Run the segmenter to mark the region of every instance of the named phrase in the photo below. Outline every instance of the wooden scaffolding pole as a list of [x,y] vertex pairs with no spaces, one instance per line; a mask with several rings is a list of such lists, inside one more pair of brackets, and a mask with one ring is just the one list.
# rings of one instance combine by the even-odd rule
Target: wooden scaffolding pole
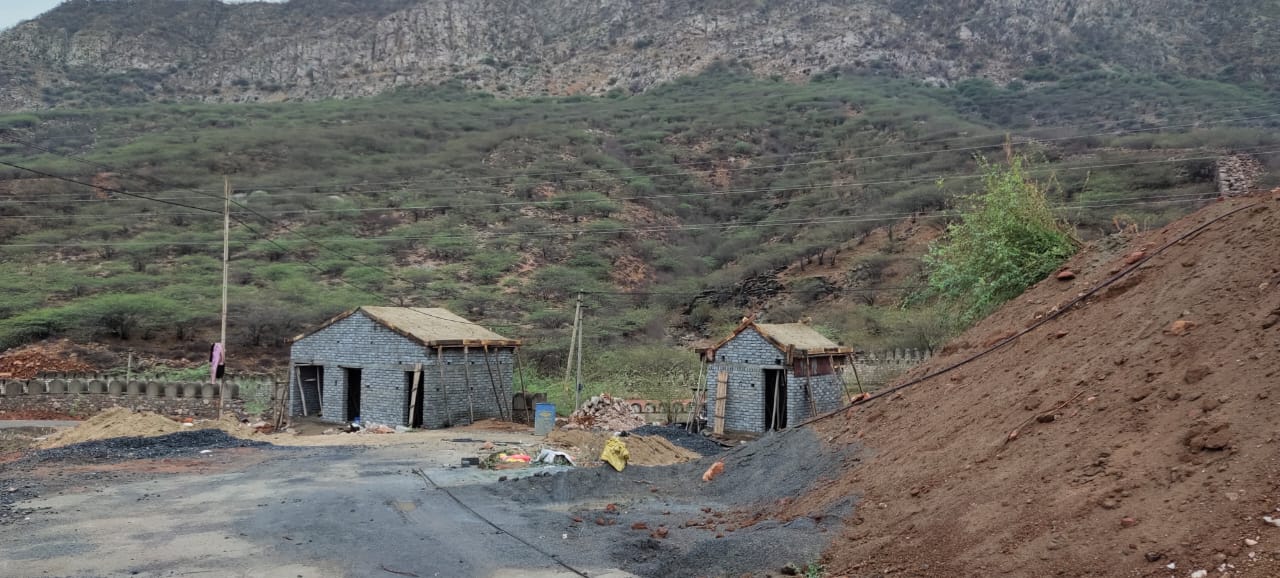
[[464,356],[463,360],[464,368],[464,383],[467,390],[469,410],[470,423],[475,423],[474,404],[474,397],[471,384],[470,376],[469,347],[464,345]]
[[305,390],[302,378],[301,370],[300,366],[294,365],[294,373],[297,378],[297,388],[300,399],[304,417],[309,415],[306,401]]
[[483,354],[490,382],[491,388],[498,406],[499,418],[505,421],[515,421],[507,418],[504,405],[491,364],[490,365],[489,350],[487,343],[483,347]]
[[443,355],[443,346],[437,346],[437,363],[439,367],[440,379],[440,385],[443,396],[443,408],[444,414],[442,422],[444,427],[450,427],[452,424],[452,415],[448,397],[448,385],[446,381],[446,366],[445,359]]

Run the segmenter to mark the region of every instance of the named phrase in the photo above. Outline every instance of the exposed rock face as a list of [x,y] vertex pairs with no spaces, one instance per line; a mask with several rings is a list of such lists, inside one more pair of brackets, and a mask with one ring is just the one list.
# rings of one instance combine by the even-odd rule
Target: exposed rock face
[[293,0],[284,4],[223,4],[215,0],[73,0],[49,13],[0,34],[0,110],[51,106],[74,100],[74,92],[89,86],[104,90],[133,91],[142,101],[168,98],[219,101],[310,99],[371,95],[398,86],[459,80],[470,87],[511,95],[601,93],[615,88],[632,91],[705,69],[718,60],[738,60],[759,74],[801,79],[838,66],[898,72],[941,82],[979,75],[1004,80],[1026,68],[1087,57],[1096,63],[1237,79],[1273,79],[1280,75],[1280,61],[1265,56],[1280,53],[1280,34],[1274,24],[1278,11],[1269,0],[1211,3],[1198,0],[758,0],[538,0]]

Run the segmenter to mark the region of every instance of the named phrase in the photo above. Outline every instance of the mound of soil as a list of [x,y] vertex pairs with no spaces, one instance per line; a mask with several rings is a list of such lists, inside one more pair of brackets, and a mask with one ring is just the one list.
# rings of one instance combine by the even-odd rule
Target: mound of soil
[[151,412],[135,412],[126,408],[111,408],[98,414],[75,427],[61,431],[50,436],[39,444],[39,448],[53,448],[82,442],[122,437],[143,437],[163,435],[181,431],[183,426],[173,420]]
[[[697,459],[702,456],[697,453],[677,446],[661,436],[652,436],[628,435],[623,440],[630,456],[627,464],[641,466],[659,466],[677,464]],[[607,440],[612,437],[611,433],[580,430],[555,430],[546,437],[549,443],[572,448],[577,451],[570,452],[579,462],[597,462]]]
[[42,374],[67,373],[90,373],[100,369],[84,357],[93,354],[67,340],[61,340],[30,345],[10,350],[0,354],[0,379],[30,379]]
[[[865,461],[772,514],[804,516],[854,494],[864,498],[823,560],[831,574],[937,576],[1047,575],[1096,576],[1187,576],[1197,570],[1236,576],[1280,576],[1280,528],[1263,522],[1280,508],[1280,434],[1280,200],[1242,198],[1216,204],[1163,229],[1119,243],[1091,246],[1068,263],[1076,278],[1044,281],[955,340],[937,357],[901,378],[904,383],[963,360],[1022,330],[1131,264],[1136,270],[1043,326],[984,357],[942,375],[812,424],[822,439],[834,444],[863,444]],[[1177,237],[1235,209],[1250,205],[1188,238],[1159,251]]]

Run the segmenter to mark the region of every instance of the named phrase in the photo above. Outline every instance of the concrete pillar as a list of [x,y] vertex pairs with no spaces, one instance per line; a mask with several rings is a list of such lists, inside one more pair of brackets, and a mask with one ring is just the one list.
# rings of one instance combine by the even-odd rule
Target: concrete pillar
[[182,395],[184,398],[193,399],[200,397],[201,389],[201,383],[184,383],[182,386]]
[[125,389],[126,395],[130,397],[136,397],[141,395],[145,385],[137,381],[130,381],[126,384]]
[[238,383],[228,383],[227,398],[228,400],[233,399],[240,399],[240,388]]
[[24,395],[24,386],[23,382],[15,381],[8,381],[3,384],[3,395],[6,397],[16,397],[14,396]]
[[216,399],[216,386],[211,383],[205,383],[201,385],[201,396],[205,399]]
[[48,384],[48,394],[58,395],[65,394],[67,390],[67,386],[66,382],[60,379],[53,379]]
[[121,396],[124,391],[124,384],[122,380],[111,380],[107,386],[107,394],[114,396]]
[[87,387],[87,393],[92,394],[101,394],[106,392],[106,384],[100,380],[95,379],[88,382]]
[[179,396],[180,387],[179,383],[169,382],[164,384],[163,389],[164,393],[164,397],[169,398],[175,398]]
[[87,385],[85,381],[81,379],[72,379],[67,382],[67,393],[75,395],[83,394],[86,390]]
[[145,389],[146,397],[151,398],[155,398],[160,397],[162,385],[158,382],[152,381],[148,381],[145,385]]

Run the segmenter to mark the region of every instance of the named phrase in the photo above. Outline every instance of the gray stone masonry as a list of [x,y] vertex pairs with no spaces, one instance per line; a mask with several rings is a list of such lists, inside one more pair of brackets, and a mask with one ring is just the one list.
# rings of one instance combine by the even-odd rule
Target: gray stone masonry
[[[391,425],[408,425],[412,379],[415,364],[422,364],[422,389],[424,397],[423,427],[435,428],[468,423],[474,410],[474,419],[498,418],[509,406],[512,395],[514,360],[513,350],[490,348],[487,367],[483,348],[444,348],[443,360],[438,359],[437,352],[395,332],[358,311],[350,316],[295,342],[291,351],[291,365],[323,365],[321,418],[338,424],[356,416],[346,416],[348,368],[359,368],[361,372],[361,418],[363,422]],[[298,398],[297,371],[290,371],[289,414],[303,416],[302,400]],[[307,395],[308,411],[314,416],[317,408],[313,396]],[[495,400],[494,384],[498,392]]]
[[[796,376],[793,368],[786,365],[785,354],[752,328],[748,328],[717,350],[715,362],[711,363],[707,377],[707,415],[711,424],[715,420],[715,397],[718,375],[721,371],[727,371],[729,376],[725,414],[725,428],[727,432],[748,433],[764,433],[765,423],[764,369],[786,370],[787,390],[787,425],[795,425],[812,416],[809,399],[805,394],[806,378]],[[843,392],[839,377],[833,374],[808,377],[808,386],[819,414],[836,409],[843,405]]]

